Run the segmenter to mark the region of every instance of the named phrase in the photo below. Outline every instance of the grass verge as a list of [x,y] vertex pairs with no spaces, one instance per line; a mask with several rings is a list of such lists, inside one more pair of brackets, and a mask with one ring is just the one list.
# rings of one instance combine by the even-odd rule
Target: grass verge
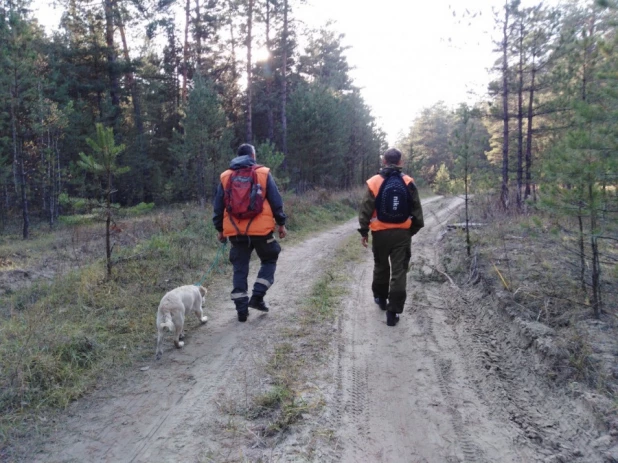
[[348,268],[361,259],[362,253],[357,237],[353,236],[340,246],[326,265],[322,274],[313,285],[306,302],[296,314],[297,319],[282,331],[265,368],[271,387],[266,391],[253,397],[247,418],[260,420],[262,436],[271,437],[283,433],[305,415],[315,415],[324,404],[322,396],[315,388],[315,373],[317,365],[322,365],[329,360],[328,352],[334,336],[333,324],[339,314],[341,297],[345,294],[345,287],[351,273]]

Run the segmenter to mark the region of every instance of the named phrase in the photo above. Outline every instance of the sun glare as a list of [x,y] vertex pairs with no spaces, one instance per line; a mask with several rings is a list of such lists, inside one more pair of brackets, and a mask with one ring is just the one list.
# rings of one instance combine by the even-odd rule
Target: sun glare
[[265,47],[261,47],[254,52],[254,58],[256,62],[262,62],[266,61],[270,58],[270,54],[267,48]]

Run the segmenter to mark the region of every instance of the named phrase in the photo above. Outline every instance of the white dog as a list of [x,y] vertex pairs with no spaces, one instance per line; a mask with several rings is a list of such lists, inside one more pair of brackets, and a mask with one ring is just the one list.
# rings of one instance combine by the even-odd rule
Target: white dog
[[183,329],[185,316],[186,312],[192,311],[198,318],[202,324],[207,323],[207,316],[204,315],[202,308],[205,301],[204,297],[207,291],[203,286],[187,285],[173,289],[164,295],[159,305],[156,322],[158,334],[156,353],[156,359],[159,360],[162,354],[162,341],[165,327],[170,331],[175,331],[174,343],[177,348],[184,347],[184,342],[181,341],[184,337]]

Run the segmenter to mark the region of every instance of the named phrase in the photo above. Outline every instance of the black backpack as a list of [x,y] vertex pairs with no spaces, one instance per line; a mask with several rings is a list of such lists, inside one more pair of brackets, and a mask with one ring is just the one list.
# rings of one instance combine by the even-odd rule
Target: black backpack
[[411,215],[412,205],[412,196],[403,178],[403,174],[395,170],[386,176],[380,187],[375,203],[375,207],[377,212],[377,219],[386,223],[402,223],[409,219]]

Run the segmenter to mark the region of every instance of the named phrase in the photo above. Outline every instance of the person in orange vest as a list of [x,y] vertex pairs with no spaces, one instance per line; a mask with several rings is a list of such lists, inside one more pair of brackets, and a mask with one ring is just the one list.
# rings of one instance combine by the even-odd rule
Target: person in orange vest
[[361,245],[368,247],[369,230],[372,234],[372,249],[374,256],[374,266],[372,288],[375,302],[382,310],[386,310],[388,326],[395,326],[399,320],[399,316],[403,311],[406,298],[406,287],[407,273],[411,255],[411,239],[424,225],[422,209],[418,191],[412,178],[402,173],[402,154],[398,149],[390,148],[382,156],[382,166],[378,174],[366,181],[368,188],[360,207],[359,218]]
[[[220,242],[230,241],[231,245],[229,259],[233,266],[233,286],[231,297],[235,304],[239,322],[246,322],[250,307],[266,313],[270,310],[264,302],[264,296],[273,283],[276,265],[281,248],[273,234],[277,225],[279,239],[285,238],[287,231],[285,226],[286,216],[283,210],[283,201],[269,168],[257,164],[255,148],[249,144],[244,144],[239,147],[236,158],[231,161],[228,169],[222,173],[213,204],[213,221]],[[249,264],[253,249],[258,254],[261,264],[250,298],[248,292],[248,281]]]

